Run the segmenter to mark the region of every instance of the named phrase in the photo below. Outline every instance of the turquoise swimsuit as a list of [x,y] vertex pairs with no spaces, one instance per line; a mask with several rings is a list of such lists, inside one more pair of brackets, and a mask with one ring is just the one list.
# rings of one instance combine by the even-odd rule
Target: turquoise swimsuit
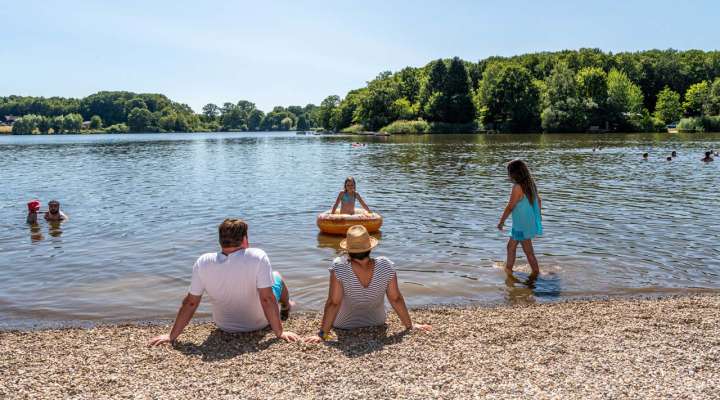
[[355,195],[351,196],[346,192],[345,192],[342,197],[342,202],[343,204],[347,203],[351,203],[354,209],[355,203]]
[[534,204],[531,206],[526,196],[524,196],[515,206],[512,211],[512,221],[511,238],[518,241],[529,240],[543,233],[541,213],[537,197],[534,200]]

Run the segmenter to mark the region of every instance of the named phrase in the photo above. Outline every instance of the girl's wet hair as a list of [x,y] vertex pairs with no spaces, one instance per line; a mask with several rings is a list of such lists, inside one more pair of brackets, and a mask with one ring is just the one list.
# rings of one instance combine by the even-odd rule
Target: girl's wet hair
[[357,185],[355,180],[352,176],[348,176],[345,180],[344,182],[343,189],[346,190],[348,182],[352,182],[356,189],[357,189]]
[[537,197],[537,189],[533,178],[527,166],[523,161],[518,159],[510,162],[507,167],[509,177],[512,181],[520,186],[531,205],[532,205]]

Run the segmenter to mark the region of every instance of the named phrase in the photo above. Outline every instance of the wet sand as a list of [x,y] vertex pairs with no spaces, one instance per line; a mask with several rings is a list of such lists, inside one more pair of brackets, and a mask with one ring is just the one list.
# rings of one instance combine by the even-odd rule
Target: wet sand
[[[662,398],[707,399],[720,397],[720,295],[698,295],[657,299],[594,300],[524,306],[441,308],[412,310],[414,321],[434,324],[433,333],[404,333],[392,312],[387,329],[370,329],[342,334],[329,343],[316,345],[277,342],[269,332],[257,334],[225,334],[209,323],[190,325],[174,347],[147,348],[144,343],[152,336],[169,331],[167,326],[111,326],[94,328],[0,333],[0,398],[346,398]],[[316,333],[320,314],[294,314],[285,327],[305,336]]]

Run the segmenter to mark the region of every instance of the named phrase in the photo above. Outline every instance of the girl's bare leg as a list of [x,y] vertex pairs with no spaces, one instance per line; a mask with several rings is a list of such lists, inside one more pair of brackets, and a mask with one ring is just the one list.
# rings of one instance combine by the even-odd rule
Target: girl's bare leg
[[508,242],[507,247],[507,255],[505,267],[505,271],[508,276],[511,276],[513,269],[516,257],[516,252],[518,241],[511,238]]
[[525,240],[521,242],[523,250],[530,265],[532,270],[530,277],[533,278],[538,276],[540,271],[539,272],[539,267],[538,262],[535,256],[534,251],[531,240]]

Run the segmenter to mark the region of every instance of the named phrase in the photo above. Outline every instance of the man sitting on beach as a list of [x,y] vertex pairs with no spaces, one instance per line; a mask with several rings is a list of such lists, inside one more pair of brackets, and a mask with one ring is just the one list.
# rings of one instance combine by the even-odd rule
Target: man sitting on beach
[[54,222],[64,221],[68,219],[66,215],[60,210],[60,203],[56,200],[51,200],[48,204],[48,211],[44,215],[44,220]]
[[150,340],[149,345],[157,345],[174,342],[192,318],[205,291],[212,299],[212,313],[215,324],[225,332],[246,332],[260,330],[270,326],[276,337],[288,341],[298,341],[298,335],[289,331],[283,331],[278,302],[288,311],[291,303],[287,289],[279,274],[273,273],[268,257],[262,249],[248,247],[247,223],[239,219],[226,219],[219,227],[219,240],[222,250],[214,253],[207,253],[198,258],[193,268],[191,283],[189,292],[183,301],[170,333],[155,337]]

